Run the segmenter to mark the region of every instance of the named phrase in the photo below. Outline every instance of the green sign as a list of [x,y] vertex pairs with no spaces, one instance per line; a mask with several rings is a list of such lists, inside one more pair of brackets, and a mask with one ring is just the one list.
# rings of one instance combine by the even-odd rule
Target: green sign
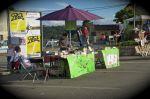
[[65,21],[65,30],[76,30],[77,28],[76,21]]
[[69,66],[70,73],[70,77],[73,78],[77,77],[83,74],[89,73],[95,71],[94,55],[95,54],[90,53],[92,54],[83,55],[85,54],[79,55],[75,55],[73,54],[68,56],[67,58]]
[[120,65],[119,62],[119,49],[115,48],[112,48],[108,49],[102,50],[102,54],[103,54],[104,61],[106,68],[110,68],[119,66]]

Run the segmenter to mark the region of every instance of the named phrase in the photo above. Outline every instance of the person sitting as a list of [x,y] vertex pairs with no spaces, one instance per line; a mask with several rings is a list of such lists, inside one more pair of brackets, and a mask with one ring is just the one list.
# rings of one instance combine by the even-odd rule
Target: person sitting
[[14,55],[11,57],[10,62],[13,70],[18,70],[19,68],[19,64],[20,66],[19,60],[18,60],[20,56],[21,48],[18,46],[16,46],[14,50],[15,50]]
[[30,60],[29,60],[22,55],[21,54],[21,49],[18,45],[17,47],[16,45],[14,55],[11,57],[10,61],[11,67],[12,65],[12,70],[13,70],[17,71],[19,68],[20,64],[20,60],[19,60],[21,57],[23,65],[26,67],[30,67],[31,66],[36,67],[36,65],[31,63]]

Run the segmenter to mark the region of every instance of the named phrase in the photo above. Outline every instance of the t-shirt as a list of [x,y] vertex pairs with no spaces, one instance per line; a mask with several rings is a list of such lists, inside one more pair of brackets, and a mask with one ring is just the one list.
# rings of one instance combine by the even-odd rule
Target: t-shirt
[[83,27],[82,32],[83,36],[87,37],[89,33],[88,28],[87,27]]

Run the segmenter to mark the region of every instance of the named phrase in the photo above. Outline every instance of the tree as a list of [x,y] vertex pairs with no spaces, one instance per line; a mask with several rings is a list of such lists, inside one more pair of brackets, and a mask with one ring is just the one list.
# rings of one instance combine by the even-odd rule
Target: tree
[[[122,24],[124,20],[130,18],[134,17],[134,5],[135,4],[131,3],[129,4],[124,8],[119,11],[115,14],[115,19],[113,21],[117,22],[115,23],[122,22]],[[145,9],[138,5],[135,5],[135,14],[138,15],[146,15],[144,14],[148,15],[148,13]]]
[[133,11],[133,6],[129,4],[127,6],[119,11],[115,14],[115,19],[113,21],[117,22],[115,23],[122,22],[122,24],[124,20],[130,18],[134,16]]

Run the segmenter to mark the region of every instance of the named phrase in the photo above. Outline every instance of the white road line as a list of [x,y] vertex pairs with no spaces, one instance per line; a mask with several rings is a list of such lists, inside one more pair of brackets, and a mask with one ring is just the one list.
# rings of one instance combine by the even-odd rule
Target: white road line
[[28,88],[34,88],[32,87],[37,88],[42,88],[40,87],[45,88],[64,88],[67,89],[65,88],[70,89],[88,89],[101,90],[119,90],[122,88],[112,87],[90,87],[76,86],[56,86],[48,85],[44,86],[38,85],[2,85],[0,86],[7,87],[15,87]]
[[114,72],[119,73],[146,73],[142,71],[123,71],[117,70],[119,71],[114,70],[116,71],[112,70],[110,71],[95,71],[98,72],[106,72],[110,73],[108,72],[112,73],[116,73]]

